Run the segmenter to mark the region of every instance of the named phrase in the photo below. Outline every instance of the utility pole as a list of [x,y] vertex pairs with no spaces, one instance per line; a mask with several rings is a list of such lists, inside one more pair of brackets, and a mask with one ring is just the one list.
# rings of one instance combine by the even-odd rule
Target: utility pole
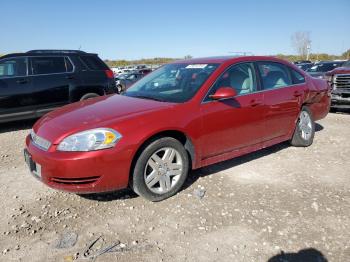
[[307,55],[306,60],[309,60],[309,58],[311,46],[310,44],[307,44],[307,48],[306,46],[307,50]]

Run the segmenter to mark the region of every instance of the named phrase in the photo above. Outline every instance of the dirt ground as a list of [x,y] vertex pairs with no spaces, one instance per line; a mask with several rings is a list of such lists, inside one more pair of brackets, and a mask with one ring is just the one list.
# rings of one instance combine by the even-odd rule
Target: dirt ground
[[[313,145],[307,148],[294,148],[284,143],[232,160],[193,171],[184,189],[174,197],[159,203],[152,203],[136,196],[128,190],[115,193],[84,197],[49,189],[30,175],[22,156],[24,139],[34,121],[18,123],[1,124],[0,129],[0,261],[73,261],[84,261],[84,251],[91,242],[102,236],[90,251],[90,256],[114,244],[110,252],[97,256],[96,261],[302,261],[350,261],[350,112],[329,114],[327,118],[319,121]],[[205,193],[204,198],[199,197],[200,193]]]

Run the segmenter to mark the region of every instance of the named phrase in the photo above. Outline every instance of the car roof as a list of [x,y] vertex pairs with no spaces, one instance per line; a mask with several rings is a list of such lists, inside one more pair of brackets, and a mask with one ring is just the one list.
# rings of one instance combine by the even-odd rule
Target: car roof
[[315,65],[326,64],[342,64],[345,62],[335,61],[320,61],[322,62],[315,63]]
[[236,56],[214,56],[212,57],[208,57],[196,58],[186,59],[174,61],[174,63],[211,63],[222,63],[226,61],[228,61],[232,59],[238,57]]
[[13,53],[2,56],[0,56],[0,59],[16,57],[31,56],[59,56],[66,55],[64,56],[71,55],[98,55],[93,53],[89,53],[79,50],[29,50],[31,51],[20,53]]
[[235,62],[252,61],[256,60],[271,61],[288,63],[290,64],[288,61],[280,59],[276,57],[272,56],[214,56],[216,57],[211,57],[197,58],[178,60],[171,63],[177,63],[192,64],[190,63],[196,64],[201,63],[206,64],[213,63],[217,63],[221,64],[227,62]]

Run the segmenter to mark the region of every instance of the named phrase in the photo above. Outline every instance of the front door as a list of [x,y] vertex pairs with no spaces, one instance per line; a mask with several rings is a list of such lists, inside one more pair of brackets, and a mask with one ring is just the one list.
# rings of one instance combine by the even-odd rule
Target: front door
[[0,122],[11,120],[19,119],[27,117],[29,118],[34,116],[35,102],[31,95],[32,89],[32,81],[31,77],[28,77],[28,59],[25,57],[18,57],[16,58],[8,58],[0,60]]
[[[218,156],[225,153],[251,146],[259,146],[262,140],[264,123],[263,118],[264,110],[263,99],[263,95],[257,88],[257,84],[256,75],[253,63],[242,63],[232,66],[220,76],[201,105],[202,123],[203,121],[201,142],[202,146],[202,159]],[[236,89],[237,95],[234,99],[229,99],[221,101],[210,100],[209,95],[214,93],[219,87],[230,87]]]

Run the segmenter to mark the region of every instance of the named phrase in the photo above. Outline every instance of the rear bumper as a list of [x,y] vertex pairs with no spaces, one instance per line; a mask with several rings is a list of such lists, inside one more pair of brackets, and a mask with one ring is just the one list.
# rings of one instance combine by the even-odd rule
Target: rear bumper
[[129,171],[131,160],[131,155],[128,150],[118,150],[118,146],[112,149],[89,152],[61,152],[51,149],[48,151],[44,151],[36,147],[28,136],[26,139],[26,149],[35,163],[40,165],[41,169],[40,180],[49,187],[60,190],[77,193],[89,193],[106,192],[126,188],[129,180]]

